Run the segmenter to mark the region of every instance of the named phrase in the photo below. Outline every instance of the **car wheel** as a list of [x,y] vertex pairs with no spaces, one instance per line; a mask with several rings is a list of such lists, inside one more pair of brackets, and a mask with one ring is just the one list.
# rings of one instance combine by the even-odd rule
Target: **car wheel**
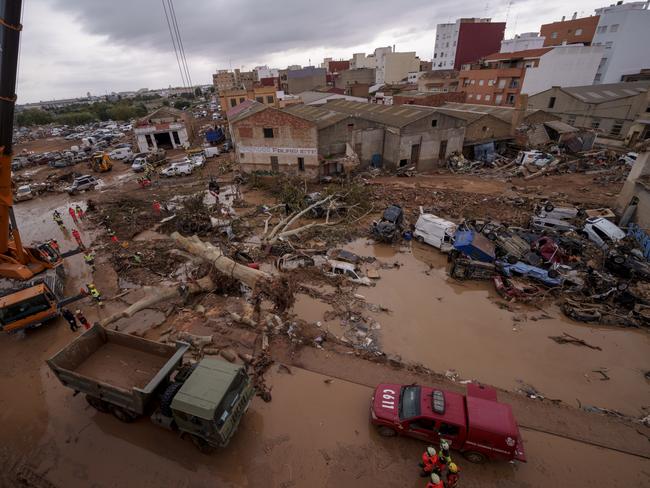
[[621,255],[615,255],[613,258],[614,263],[621,265],[625,263],[625,257]]
[[476,464],[482,464],[486,462],[486,457],[484,454],[474,451],[470,451],[463,453],[463,455],[469,462]]
[[416,241],[420,243],[424,243],[424,240],[423,236],[416,236]]
[[560,273],[555,269],[550,269],[548,272],[549,279],[550,278],[554,278],[552,279],[558,278],[560,277]]
[[98,398],[86,394],[86,400],[88,404],[100,412],[105,413],[110,413],[110,405],[104,401]]
[[487,238],[491,241],[495,241],[497,240],[497,236],[496,233],[492,232],[490,232],[487,234]]
[[378,428],[378,432],[381,436],[386,437],[393,437],[397,434],[395,430],[389,427],[385,426],[381,426]]
[[126,423],[131,423],[137,419],[137,414],[131,411],[115,405],[111,405],[111,413],[119,420]]
[[546,203],[544,207],[545,211],[548,212],[552,212],[554,209],[554,205],[550,203]]

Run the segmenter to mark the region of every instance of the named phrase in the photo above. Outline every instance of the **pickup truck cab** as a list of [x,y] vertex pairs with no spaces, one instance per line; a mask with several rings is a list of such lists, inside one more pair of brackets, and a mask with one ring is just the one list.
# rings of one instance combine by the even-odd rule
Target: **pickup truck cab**
[[517,423],[509,405],[498,402],[496,389],[474,383],[469,383],[467,387],[467,395],[416,385],[381,384],[376,387],[371,404],[371,423],[377,426],[380,435],[388,437],[399,434],[420,439],[431,444],[437,445],[441,438],[447,440],[451,448],[461,452],[470,462],[481,463],[489,460],[526,462],[522,440]]

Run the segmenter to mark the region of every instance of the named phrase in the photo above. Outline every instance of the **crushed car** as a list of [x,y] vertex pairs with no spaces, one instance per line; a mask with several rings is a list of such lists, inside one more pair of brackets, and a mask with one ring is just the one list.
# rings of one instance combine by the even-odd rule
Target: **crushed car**
[[404,216],[402,208],[398,205],[393,204],[385,209],[380,221],[373,222],[371,230],[373,236],[377,241],[384,242],[393,242],[399,239],[402,233],[403,227]]

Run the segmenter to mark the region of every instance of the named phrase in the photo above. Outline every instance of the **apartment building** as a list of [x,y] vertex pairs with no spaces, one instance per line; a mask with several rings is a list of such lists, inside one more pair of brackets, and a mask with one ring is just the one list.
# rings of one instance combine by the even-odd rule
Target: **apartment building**
[[436,36],[432,69],[454,69],[459,70],[463,64],[472,63],[489,54],[499,51],[501,42],[504,36],[505,28],[505,22],[491,22],[491,18],[460,18],[454,23],[438,24],[436,30]]
[[577,13],[574,13],[571,19],[566,21],[564,16],[561,21],[541,25],[540,32],[544,39],[543,47],[559,46],[565,44],[583,44],[587,46],[592,44],[599,20],[599,15],[581,18],[577,18]]
[[544,47],[545,37],[535,32],[529,32],[516,35],[511,39],[505,39],[501,41],[500,53],[505,53],[521,51],[533,49],[538,49]]
[[240,88],[220,91],[220,104],[224,111],[235,107],[247,100],[254,100],[261,104],[273,107],[278,107],[278,102],[276,94],[276,90],[274,86],[255,85],[248,90]]

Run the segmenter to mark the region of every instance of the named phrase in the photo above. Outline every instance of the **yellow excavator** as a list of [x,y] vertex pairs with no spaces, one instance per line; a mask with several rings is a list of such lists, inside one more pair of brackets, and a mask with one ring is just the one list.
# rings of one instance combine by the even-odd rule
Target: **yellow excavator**
[[111,171],[113,166],[113,162],[110,157],[108,153],[104,152],[97,152],[92,155],[90,162],[91,169],[96,172],[106,172]]
[[4,9],[0,13],[0,69],[0,279],[4,278],[0,295],[0,330],[8,331],[39,325],[45,321],[58,315],[58,311],[63,304],[81,298],[79,296],[68,299],[63,297],[63,284],[64,270],[62,265],[65,255],[77,254],[78,250],[62,255],[56,240],[51,240],[29,247],[23,245],[13,210],[13,198],[11,173],[13,122],[16,97],[15,90],[19,45],[19,36],[22,28],[20,24],[22,0],[0,2]]

